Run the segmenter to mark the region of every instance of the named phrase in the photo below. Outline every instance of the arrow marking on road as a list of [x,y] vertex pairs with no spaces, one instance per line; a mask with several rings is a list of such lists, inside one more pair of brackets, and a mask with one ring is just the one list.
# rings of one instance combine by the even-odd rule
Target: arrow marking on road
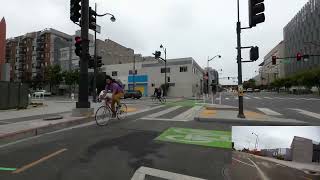
[[256,167],[254,165],[244,162],[235,158],[231,158],[234,160],[238,162],[242,163],[251,167]]
[[269,179],[257,165],[249,158],[248,158],[256,168],[258,172],[259,173],[261,178],[264,180],[269,180]]

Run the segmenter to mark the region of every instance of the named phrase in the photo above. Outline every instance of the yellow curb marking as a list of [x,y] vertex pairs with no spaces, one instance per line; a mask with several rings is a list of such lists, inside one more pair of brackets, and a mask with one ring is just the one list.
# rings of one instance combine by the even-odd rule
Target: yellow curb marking
[[266,115],[262,114],[250,111],[245,111],[244,114],[246,117],[255,118],[261,118],[265,116]]
[[129,107],[127,109],[128,114],[130,112],[136,112],[137,110],[137,108]]
[[53,157],[67,150],[68,149],[63,148],[65,149],[62,149],[46,156],[41,158],[41,159],[38,160],[24,166],[12,172],[12,174],[16,174],[24,171],[40,163]]
[[204,110],[200,113],[201,116],[206,117],[211,117],[215,115],[216,114],[216,110],[206,110],[208,109]]

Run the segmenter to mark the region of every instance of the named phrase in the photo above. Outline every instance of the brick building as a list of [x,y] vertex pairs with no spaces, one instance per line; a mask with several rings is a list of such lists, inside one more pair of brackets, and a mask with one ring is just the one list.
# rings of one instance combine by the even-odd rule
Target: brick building
[[5,17],[3,17],[0,22],[0,80],[2,79],[1,77],[3,69],[2,65],[5,63],[5,49],[6,43],[5,45],[6,35],[6,22],[4,18]]

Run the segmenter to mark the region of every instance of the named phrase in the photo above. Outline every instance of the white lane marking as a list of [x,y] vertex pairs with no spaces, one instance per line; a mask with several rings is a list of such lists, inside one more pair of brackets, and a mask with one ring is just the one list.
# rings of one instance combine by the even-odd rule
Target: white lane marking
[[188,121],[193,120],[193,118],[196,114],[202,107],[203,106],[195,106],[191,108],[184,112],[179,115],[176,116],[172,119],[184,120]]
[[137,119],[132,122],[135,122],[139,120],[148,120],[153,121],[151,120],[160,121],[189,121],[191,120],[179,119],[175,119],[171,118],[173,119],[161,118],[155,118],[149,117],[151,118],[145,117],[143,118]]
[[271,99],[272,100],[274,98],[267,97],[263,97],[266,99]]
[[283,115],[279,113],[272,110],[268,108],[257,108],[258,110],[263,112],[264,114],[269,115],[274,115],[276,116]]
[[288,108],[296,111],[297,111],[302,114],[312,117],[319,119],[320,119],[320,114],[319,114],[312,112],[300,109],[290,108]]
[[277,166],[286,167],[287,167],[287,166],[280,164],[276,164]]
[[146,116],[149,117],[153,118],[158,117],[171,112],[176,110],[182,107],[183,106],[174,106],[172,107],[156,113],[154,113],[153,114]]
[[231,158],[234,160],[238,162],[242,163],[251,167],[256,167],[254,165],[244,162],[235,158]]
[[249,158],[248,158],[256,168],[258,172],[259,173],[261,178],[264,180],[269,180],[269,179],[257,165]]
[[136,171],[134,175],[131,179],[132,180],[143,180],[145,179],[145,175],[151,175],[149,176],[159,177],[164,179],[177,180],[206,180],[204,179],[203,179],[195,177],[185,175],[171,172],[157,169],[145,167],[142,166]]
[[259,97],[252,97],[256,99],[262,99]]

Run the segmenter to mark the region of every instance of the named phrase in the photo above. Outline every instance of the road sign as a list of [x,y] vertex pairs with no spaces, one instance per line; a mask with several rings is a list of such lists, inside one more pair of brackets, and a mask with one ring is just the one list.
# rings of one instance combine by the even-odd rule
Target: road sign
[[101,26],[96,24],[96,32],[100,34],[101,32]]
[[157,136],[156,140],[163,141],[174,142],[188,144],[200,145],[204,146],[215,147],[226,148],[230,148],[232,147],[231,138],[231,132],[227,131],[223,131],[203,130],[197,129],[177,128],[170,128],[165,131],[158,137]]

